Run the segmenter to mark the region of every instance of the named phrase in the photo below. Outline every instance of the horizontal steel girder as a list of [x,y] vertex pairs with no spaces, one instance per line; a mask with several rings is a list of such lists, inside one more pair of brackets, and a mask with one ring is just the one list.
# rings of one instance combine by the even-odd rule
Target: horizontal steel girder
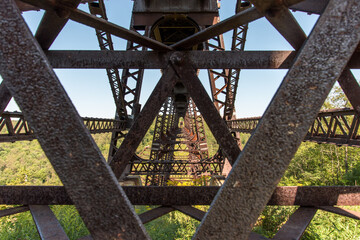
[[[301,187],[291,186],[289,187],[277,187],[268,203],[270,205],[290,206],[294,205],[307,206],[330,206],[337,205],[341,206],[360,205],[360,186],[308,186]],[[221,188],[216,186],[210,187],[155,187],[133,186],[124,186],[123,188],[128,198],[133,205],[210,205],[217,192]],[[66,192],[64,187],[60,186],[0,186],[0,204],[15,205],[69,205],[73,204]]]
[[[169,59],[173,52],[168,53],[152,51],[145,52],[137,51],[73,51],[56,50],[52,51],[47,51],[46,54],[53,68],[95,69],[118,68],[143,69],[165,69],[168,65]],[[214,69],[231,68],[235,69],[239,68],[244,69],[289,69],[295,58],[298,52],[290,51],[202,51],[194,51],[190,52],[184,52],[189,60],[191,65],[198,69]],[[348,64],[350,69],[360,69],[360,53],[356,52],[350,60]],[[202,60],[207,58],[207,62]]]

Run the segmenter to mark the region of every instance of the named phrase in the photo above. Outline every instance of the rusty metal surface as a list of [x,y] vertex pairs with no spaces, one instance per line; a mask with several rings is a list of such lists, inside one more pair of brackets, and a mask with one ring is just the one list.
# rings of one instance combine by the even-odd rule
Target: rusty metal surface
[[7,88],[4,82],[1,82],[0,87],[0,115],[2,114],[10,101],[12,97],[11,94]]
[[13,205],[69,205],[73,204],[73,203],[67,194],[65,188],[62,186],[0,186],[0,204]]
[[[257,0],[250,0],[261,13],[265,15],[266,18],[277,30],[290,44],[295,50],[299,50],[303,43],[306,39],[306,35],[294,17],[290,12],[286,5],[278,5],[276,0],[267,1]],[[268,4],[264,4],[265,1]]]
[[356,220],[360,220],[360,212],[355,211],[342,208],[330,206],[318,206],[317,208],[321,210],[327,211],[328,212],[335,213],[335,214],[347,217],[352,218]]
[[[35,34],[35,37],[40,45],[44,50],[48,50],[52,44],[67,22],[69,18],[64,18],[59,16],[56,12],[52,11],[46,11],[42,18],[37,30]],[[81,1],[82,0],[63,0],[62,2],[66,3],[70,8],[77,8],[77,7]]]
[[60,224],[51,210],[48,206],[44,205],[29,205],[29,208],[36,226],[41,239],[44,240],[69,240],[69,239]]
[[258,126],[256,131],[252,136],[231,171],[223,186],[217,195],[208,212],[198,229],[194,239],[206,239],[229,238],[246,239],[250,233],[251,227],[257,219],[287,167],[334,83],[340,75],[345,66],[360,41],[360,31],[356,31],[360,25],[360,17],[357,13],[360,9],[359,1],[350,0],[346,1],[335,0],[330,2],[327,8],[318,21],[309,37],[271,102]]
[[135,0],[134,2],[133,13],[157,12],[164,13],[175,13],[173,12],[182,13],[189,13],[194,12],[198,13],[209,12],[218,13],[218,9],[217,0],[189,1],[181,1],[180,4],[178,0],[154,0],[150,1],[144,0]]
[[356,205],[359,203],[358,196],[359,187],[351,187],[323,186],[306,186],[302,187],[290,186],[288,187],[277,187],[273,194],[268,203],[270,205],[285,205],[315,206],[327,206],[338,205],[342,206],[351,205]]
[[[0,142],[11,142],[28,140],[32,140],[36,138],[36,136],[21,112],[5,112],[0,115]],[[84,125],[88,130],[92,134],[103,133],[117,131],[124,131],[127,127],[127,121],[123,120],[108,119],[100,118],[91,118],[86,117],[82,118]]]
[[50,0],[22,0],[25,2],[46,10],[51,11],[55,9],[58,11],[62,11],[66,13],[70,19],[80,23],[103,31],[124,39],[135,42],[155,50],[167,51],[172,50],[172,48],[164,44],[150,38],[142,36],[133,32],[133,31],[127,29],[107,21],[101,18],[96,17],[88,13],[75,9],[71,8],[66,5],[59,2],[54,2]]
[[[138,68],[149,69],[162,69],[167,67],[169,59],[172,53],[149,51],[146,52],[136,51],[75,51],[54,50],[45,52],[53,68],[130,68],[134,69]],[[290,67],[297,52],[287,51],[242,51],[244,52],[232,51],[211,52],[205,51],[184,52],[190,62],[190,64],[199,69],[205,69],[210,68],[215,69],[224,68],[261,69],[286,69]],[[207,59],[210,61],[201,61]]]
[[[277,187],[269,200],[268,205],[292,206],[294,205],[309,206],[331,206],[335,205],[342,206],[351,206],[360,205],[360,187],[356,186],[338,187],[340,186],[316,186],[312,187]],[[168,206],[173,205],[210,205],[220,187],[158,187],[130,186],[123,186],[125,193],[133,205],[164,205]],[[0,186],[0,204],[13,205],[71,205],[73,204],[66,192],[64,187],[58,186]]]
[[0,210],[0,218],[3,217],[12,215],[23,212],[29,211],[29,207],[27,206],[21,206],[17,207],[11,208]]
[[281,228],[278,232],[272,239],[277,240],[291,239],[292,240],[299,240],[305,231],[307,227],[310,223],[317,211],[317,208],[307,207],[300,207],[292,214],[288,220]]
[[[154,69],[162,69],[167,67],[169,59],[172,53],[152,51],[145,52],[137,51],[87,51],[81,50],[77,51],[53,50],[46,52],[47,57],[54,68],[76,68],[83,69],[91,68],[95,69],[102,68],[102,69],[109,68]],[[291,51],[223,51],[220,52],[196,51],[189,52],[185,51],[184,53],[187,57],[191,65],[198,69],[213,69],[230,68],[253,69],[286,69],[290,68],[296,56],[297,52]],[[360,69],[360,53],[355,52],[349,62],[348,66],[352,69]],[[206,58],[209,61],[201,61]]]
[[177,80],[177,77],[172,67],[168,67],[161,78],[148,99],[143,109],[139,114],[129,131],[121,145],[113,157],[110,165],[115,174],[118,179],[125,169],[136,150],[141,141],[145,135],[148,129],[157,115],[163,103],[170,94]]
[[199,44],[213,37],[218,36],[241,25],[243,25],[253,21],[264,16],[258,12],[255,8],[250,8],[237,14],[229,18],[207,28],[180,41],[172,45],[171,47],[177,50],[182,49],[188,49],[195,45]]
[[9,90],[14,97],[37,136],[39,142],[77,208],[81,216],[94,239],[113,238],[126,238],[131,239],[138,238],[147,239],[148,237],[142,224],[132,208],[126,196],[94,142],[60,83],[47,61],[46,57],[33,37],[26,25],[13,1],[9,0],[2,0],[0,4],[0,72]]
[[173,207],[161,206],[156,208],[155,208],[145,212],[139,215],[139,217],[141,220],[143,224],[145,224],[162,216],[175,210]]
[[292,10],[297,11],[301,11],[309,13],[320,14],[323,12],[327,5],[329,1],[330,0],[305,0],[301,2],[289,7]]

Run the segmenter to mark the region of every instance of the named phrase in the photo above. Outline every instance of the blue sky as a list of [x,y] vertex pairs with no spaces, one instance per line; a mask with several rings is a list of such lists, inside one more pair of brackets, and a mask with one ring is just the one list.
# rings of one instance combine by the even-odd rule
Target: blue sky
[[[55,71],[68,94],[79,112],[81,116],[114,118],[115,108],[110,88],[105,71],[106,70],[67,70],[59,69]],[[236,101],[236,113],[237,117],[261,116],[286,73],[286,70],[243,70],[241,73]],[[294,50],[272,26],[264,18],[250,23],[245,48],[247,50]],[[88,27],[72,21],[69,21],[50,49],[55,50],[95,50],[99,49],[94,30]],[[117,0],[105,0],[109,20],[121,26],[128,28],[130,24],[132,6],[133,2],[129,0],[115,1]],[[160,77],[160,70],[146,70],[144,77],[140,102],[143,105]],[[305,13],[297,12],[294,15],[304,30],[306,34],[309,34],[318,17],[317,15],[309,15]],[[35,32],[38,25],[42,17],[43,11],[38,12],[25,12],[23,15],[32,32]],[[220,18],[224,19],[233,15],[234,13],[235,0],[221,1]],[[116,37],[113,37],[114,46],[116,50],[124,50],[126,45],[125,41]],[[209,82],[206,70],[202,70],[199,76],[205,88],[209,91]],[[224,34],[226,50],[229,50],[231,46],[232,31]],[[10,111],[17,110],[16,104],[12,101],[6,109]],[[360,70],[353,71],[358,80],[360,78]],[[87,11],[87,5],[81,4],[80,9]]]

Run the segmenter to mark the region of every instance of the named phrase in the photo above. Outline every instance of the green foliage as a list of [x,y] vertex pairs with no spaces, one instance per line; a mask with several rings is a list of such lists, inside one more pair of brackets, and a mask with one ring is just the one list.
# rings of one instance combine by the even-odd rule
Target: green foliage
[[219,146],[216,140],[208,126],[204,120],[204,128],[206,136],[208,147],[209,157],[211,157],[215,155],[218,150]]
[[[21,213],[1,218],[0,225],[0,240],[21,239],[26,239],[33,240],[40,239],[30,212]],[[66,233],[70,239],[77,239],[81,237],[89,235],[89,233],[78,213],[74,206],[51,206],[51,208]],[[0,206],[0,209],[5,209],[6,206]],[[8,209],[11,206],[7,206]]]
[[34,141],[24,141],[12,143],[2,143],[0,146],[0,185],[59,185],[61,183],[37,141],[33,140]]
[[195,232],[196,227],[199,225],[199,222],[184,214],[178,211],[174,211],[160,218],[150,222],[145,225],[148,232],[152,239],[165,240],[173,239],[176,240],[191,239],[191,238]]
[[297,207],[271,206],[267,206],[262,213],[262,214],[259,218],[253,229],[253,231],[263,235],[267,237],[272,238],[275,234],[287,220],[291,214],[295,211]]
[[[306,231],[302,239],[307,240],[319,240],[326,239],[333,240],[337,239],[352,240],[358,240],[360,237],[360,230],[358,220],[356,220],[320,210],[318,210],[314,218],[311,222]],[[360,211],[360,206],[354,207],[343,207],[350,210]]]
[[360,181],[360,167],[359,163],[360,159],[360,148],[342,146],[341,148],[334,145],[305,142],[301,144],[296,154],[292,160],[279,185],[286,186],[292,185],[297,186],[311,186],[338,185],[353,185]]
[[[146,224],[145,225],[147,231],[152,239],[161,240],[184,240],[191,239],[196,229],[199,224],[199,222],[186,215],[178,211],[174,211],[157,219]],[[139,214],[152,209],[156,206],[136,206],[135,211]],[[207,211],[208,207],[206,206],[195,206],[201,210]]]

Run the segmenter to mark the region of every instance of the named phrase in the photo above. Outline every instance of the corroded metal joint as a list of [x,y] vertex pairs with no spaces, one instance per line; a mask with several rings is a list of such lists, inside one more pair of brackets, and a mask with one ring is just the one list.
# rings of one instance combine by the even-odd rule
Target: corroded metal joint
[[180,52],[174,52],[170,57],[170,61],[171,63],[176,65],[180,65],[184,63],[184,58],[185,60],[184,54]]

